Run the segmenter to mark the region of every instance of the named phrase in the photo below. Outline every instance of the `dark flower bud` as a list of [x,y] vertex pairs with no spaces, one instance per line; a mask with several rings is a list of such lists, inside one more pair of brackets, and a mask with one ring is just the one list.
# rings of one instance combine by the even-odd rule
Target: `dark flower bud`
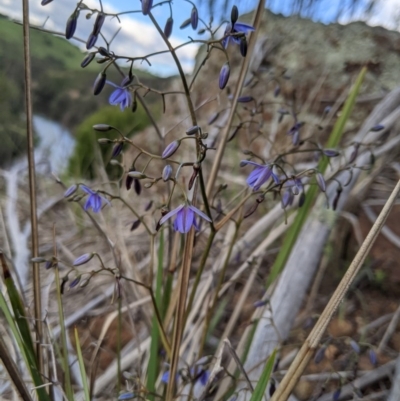
[[94,95],[96,95],[96,96],[100,94],[104,87],[106,82],[106,75],[103,71],[102,73],[100,73],[96,79],[94,86]]
[[146,211],[150,210],[153,204],[153,203],[152,199],[151,201],[149,201],[146,205],[144,209],[144,211]]
[[113,148],[111,158],[114,158],[120,155],[122,151],[123,147],[123,142],[118,142]]
[[181,23],[180,29],[183,29],[187,27],[191,24],[191,18],[186,19],[182,24]]
[[133,113],[136,112],[138,105],[137,100],[136,102],[136,98],[135,96],[132,102],[131,110]]
[[42,0],[41,5],[44,6],[52,2],[54,0]]
[[229,62],[226,62],[222,67],[220,72],[219,79],[219,87],[221,90],[225,88],[228,82],[230,74],[230,69]]
[[338,188],[334,199],[332,205],[333,210],[336,210],[338,204],[338,200],[339,201],[342,190],[342,188]]
[[141,193],[141,184],[139,180],[138,179],[134,179],[134,189],[137,195],[140,195]]
[[168,38],[169,38],[172,32],[173,26],[173,18],[171,17],[169,17],[166,22],[164,29],[164,35]]
[[213,124],[218,118],[220,113],[218,112],[214,113],[213,113],[208,120],[207,124],[208,122],[208,126],[209,125]]
[[96,60],[98,64],[103,64],[110,60],[110,58],[108,57],[103,57],[105,58],[98,59]]
[[87,42],[86,43],[86,47],[88,50],[92,48],[96,43],[99,36],[92,33],[91,33],[88,38]]
[[385,126],[381,124],[379,124],[375,125],[375,126],[371,128],[371,131],[376,132],[383,130],[385,127]]
[[350,340],[350,345],[354,351],[358,354],[360,353],[360,348],[359,344],[355,341],[354,340]]
[[168,181],[171,177],[173,170],[172,172],[172,167],[170,165],[166,165],[163,170],[162,174],[162,178],[164,182]]
[[92,33],[93,35],[98,36],[103,25],[105,20],[105,15],[102,13],[98,13],[95,21]]
[[240,52],[243,57],[246,57],[247,53],[247,48],[248,48],[247,44],[247,40],[246,37],[242,37],[241,39],[240,37]]
[[258,202],[255,202],[247,211],[244,215],[244,218],[246,218],[250,216],[256,211],[259,204]]
[[264,306],[269,302],[268,298],[267,300],[259,300],[255,302],[254,302],[253,306],[256,308]]
[[206,31],[207,30],[203,28],[201,29],[197,32],[200,36],[201,35],[204,34]]
[[94,131],[105,132],[112,130],[114,128],[106,124],[97,124],[93,126]]
[[270,397],[272,397],[276,390],[276,387],[275,380],[271,380],[270,386],[269,389],[269,393]]
[[70,282],[69,287],[71,289],[77,286],[79,283],[81,279],[81,275],[78,276],[73,280]]
[[330,106],[326,106],[324,109],[323,114],[325,115],[329,113],[331,111],[332,107]]
[[319,364],[324,358],[325,356],[326,346],[323,346],[319,348],[319,350],[315,353],[314,362],[315,364]]
[[306,196],[304,192],[301,192],[298,203],[298,207],[300,208],[304,205],[306,198]]
[[240,103],[247,103],[252,101],[255,99],[251,96],[243,96],[239,97],[237,101]]
[[99,54],[105,57],[110,57],[110,52],[109,54],[108,50],[101,46],[98,48],[98,52],[101,53]]
[[126,188],[129,191],[131,189],[134,178],[128,175],[127,174],[125,182]]
[[77,27],[77,22],[79,15],[79,10],[75,10],[69,18],[67,22],[66,29],[66,34],[65,32],[66,39],[69,39],[73,37]]
[[92,61],[94,58],[96,53],[92,52],[85,57],[81,63],[81,67],[84,68],[88,66]]
[[338,401],[340,399],[341,389],[342,388],[338,388],[337,391],[336,389],[332,396],[332,400],[334,401]]
[[176,151],[179,147],[180,145],[180,141],[176,140],[172,142],[165,148],[165,149],[162,154],[162,158],[165,159],[171,157]]
[[196,7],[193,7],[191,13],[191,25],[194,30],[196,30],[198,25],[198,11]]
[[131,229],[130,227],[130,231],[133,231],[139,227],[141,223],[141,220],[139,219],[137,220],[135,220],[132,224]]
[[281,201],[283,210],[284,209],[293,203],[294,196],[292,192],[293,191],[285,191],[282,196],[282,200]]
[[135,393],[131,392],[126,392],[128,393],[124,393],[120,395],[119,394],[118,401],[129,400],[136,398],[138,396]]
[[79,257],[73,262],[73,266],[79,266],[85,264],[91,260],[95,254],[93,253],[88,253],[84,254]]
[[316,173],[315,177],[318,185],[321,191],[324,192],[326,191],[326,184],[323,175],[320,173]]
[[231,11],[231,23],[233,27],[236,22],[237,22],[239,15],[238,9],[236,5],[233,5]]
[[63,296],[64,293],[64,290],[65,286],[68,281],[68,276],[66,276],[62,278],[60,286],[60,292]]
[[200,128],[198,126],[194,126],[190,128],[186,131],[186,135],[190,136],[193,135],[197,134],[198,133]]
[[274,97],[278,97],[280,93],[281,89],[279,85],[276,85],[274,91]]
[[376,159],[374,154],[372,152],[370,155],[370,163],[371,167],[373,167],[375,163],[375,161]]
[[142,11],[143,15],[148,15],[152,8],[153,2],[153,0],[142,0]]
[[66,198],[70,197],[72,195],[77,191],[78,187],[77,185],[73,185],[71,186],[65,191],[64,196]]
[[337,157],[340,153],[337,151],[333,149],[323,149],[323,151],[324,155],[331,158],[333,157]]

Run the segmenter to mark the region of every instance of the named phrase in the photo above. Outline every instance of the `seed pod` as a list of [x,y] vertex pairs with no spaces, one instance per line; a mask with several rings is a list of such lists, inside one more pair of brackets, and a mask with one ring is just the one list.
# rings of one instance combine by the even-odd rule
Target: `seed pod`
[[100,73],[96,79],[94,86],[94,95],[96,96],[100,94],[104,87],[106,82],[106,75],[103,71],[102,73]]
[[103,25],[105,20],[105,15],[102,13],[98,13],[95,21],[92,33],[93,35],[98,36]]
[[79,15],[79,10],[75,10],[69,18],[66,25],[66,31],[65,35],[68,40],[72,38],[73,37],[77,27],[77,22]]
[[200,129],[199,126],[194,126],[190,128],[186,131],[186,135],[190,136],[193,135],[197,134],[198,133]]
[[182,24],[181,23],[180,29],[183,29],[187,27],[191,24],[191,18],[186,19]]
[[96,43],[98,38],[98,35],[93,35],[95,34],[91,33],[88,38],[87,42],[86,43],[86,47],[88,50],[92,48]]
[[173,171],[171,166],[167,164],[164,168],[162,174],[162,178],[164,182],[168,181],[171,177]]
[[244,215],[244,218],[246,218],[250,216],[256,211],[259,204],[260,203],[255,202],[247,211]]
[[172,32],[173,28],[173,18],[171,17],[169,17],[166,22],[164,29],[164,35],[168,38],[169,38]]
[[301,192],[299,199],[298,206],[300,208],[304,205],[306,198],[306,196],[304,192]]
[[125,183],[126,187],[126,189],[129,191],[131,189],[134,178],[129,176],[128,174],[126,177]]
[[165,159],[171,157],[176,151],[179,147],[180,145],[180,141],[176,140],[172,142],[165,148],[165,149],[162,154],[162,158]]
[[226,62],[222,67],[220,72],[219,79],[219,87],[222,91],[225,88],[228,82],[230,74],[230,69],[229,62]]
[[81,67],[84,68],[88,66],[92,61],[94,58],[96,53],[92,52],[85,57],[81,63]]
[[93,126],[94,131],[105,132],[112,130],[114,128],[106,124],[97,124]]
[[191,13],[191,25],[194,30],[196,30],[198,25],[198,11],[196,7],[193,7]]
[[88,262],[92,259],[95,254],[93,253],[87,253],[85,254],[84,254],[79,257],[73,262],[73,266],[80,266],[87,263]]
[[191,177],[189,181],[188,188],[190,191],[192,188],[194,183],[200,169],[199,165],[196,162],[193,166],[193,172]]
[[242,37],[240,40],[240,52],[243,57],[246,57],[247,53],[247,49],[248,49],[246,37]]
[[335,197],[333,201],[332,206],[333,210],[336,210],[338,203],[342,190],[343,189],[339,187],[337,190]]
[[148,15],[152,8],[153,2],[153,0],[142,0],[142,11],[143,15]]
[[237,22],[239,14],[238,9],[236,5],[233,5],[231,11],[231,23],[233,27],[236,22]]

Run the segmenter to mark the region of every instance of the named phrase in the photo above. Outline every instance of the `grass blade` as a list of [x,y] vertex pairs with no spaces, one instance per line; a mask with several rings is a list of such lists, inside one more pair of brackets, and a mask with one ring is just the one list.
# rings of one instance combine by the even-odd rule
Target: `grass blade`
[[81,376],[83,385],[85,399],[86,401],[90,401],[89,388],[84,364],[82,352],[79,339],[78,331],[76,327],[75,326],[74,331],[75,339],[77,355],[78,359]]

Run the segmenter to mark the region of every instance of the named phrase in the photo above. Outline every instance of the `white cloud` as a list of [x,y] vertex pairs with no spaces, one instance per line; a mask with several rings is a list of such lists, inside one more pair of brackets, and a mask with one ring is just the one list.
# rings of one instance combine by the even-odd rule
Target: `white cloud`
[[[107,18],[101,31],[106,39],[110,40],[120,27],[121,30],[113,42],[111,48],[116,54],[133,57],[143,57],[150,53],[162,51],[168,49],[153,25],[135,18],[130,15],[120,15],[120,22],[115,18]],[[75,9],[76,1],[66,0],[56,0],[45,6],[40,6],[40,0],[30,2],[30,20],[32,24],[41,26],[45,23],[44,27],[49,30],[64,33],[67,19]],[[150,72],[165,76],[176,74],[177,70],[172,57],[167,53],[149,58],[152,65]],[[95,17],[85,19],[87,12],[82,11],[78,21],[78,26],[75,37],[82,39],[82,42],[72,41],[84,50],[84,44],[92,29]],[[14,19],[21,20],[22,12],[22,3],[10,0],[0,0],[0,12]],[[198,46],[191,44],[179,50],[179,57],[186,72],[191,72]],[[119,12],[113,5],[103,1],[105,13],[115,14]],[[85,3],[89,8],[98,9],[99,5],[98,0],[86,0]],[[173,36],[170,41],[175,45],[182,42],[178,38]],[[148,69],[146,62],[142,64],[137,63],[135,67]],[[106,45],[100,37],[96,45]]]

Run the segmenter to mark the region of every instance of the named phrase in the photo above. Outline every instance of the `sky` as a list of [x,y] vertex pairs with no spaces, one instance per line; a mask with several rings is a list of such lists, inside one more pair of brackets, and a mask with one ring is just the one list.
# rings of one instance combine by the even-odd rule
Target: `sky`
[[[102,32],[106,38],[111,39],[120,27],[121,29],[113,42],[111,48],[117,55],[141,56],[167,49],[148,17],[139,12],[120,16],[120,22],[115,18],[108,17],[103,25]],[[338,6],[344,7],[344,12],[338,21],[344,23],[358,19],[367,20],[372,25],[381,25],[391,29],[397,29],[396,16],[400,15],[400,0],[377,0],[377,4],[368,18],[365,14],[357,11],[350,16],[350,8],[345,5],[352,0],[319,0],[314,8],[313,19],[326,23],[333,21],[337,14]],[[41,26],[47,29],[61,33],[65,32],[66,22],[76,7],[77,0],[54,0],[46,6],[41,6],[41,0],[29,0],[31,24]],[[179,29],[180,24],[190,16],[192,5],[188,0],[174,0],[172,4],[174,27],[170,40],[174,46],[187,41],[189,36],[201,39],[208,39],[199,35],[189,27],[183,30]],[[150,72],[163,76],[175,75],[177,71],[171,56],[167,54],[151,58]],[[103,0],[104,10],[108,13],[116,13],[131,10],[141,10],[140,0]],[[0,13],[8,16],[13,19],[21,20],[22,10],[22,1],[10,0],[0,0]],[[193,67],[198,45],[190,44],[177,52],[185,71],[190,73]],[[80,38],[85,42],[92,29],[95,17],[86,18],[86,12],[81,12],[75,37]],[[279,12],[286,15],[290,14],[292,1],[278,0],[269,0],[267,3],[274,12]],[[166,20],[170,15],[169,6],[165,4],[153,9],[153,13],[160,26],[164,27]],[[234,3],[238,6],[240,14],[250,12],[255,6],[257,0],[238,0]],[[207,0],[192,0],[199,7],[199,14],[208,22],[210,15],[207,5]],[[213,20],[217,23],[226,17],[220,11],[225,0],[215,0],[221,2],[221,7],[215,7]],[[83,0],[87,6],[94,9],[99,9],[99,0]],[[83,43],[71,41],[85,50]],[[103,39],[99,39],[96,45],[104,45]],[[146,66],[137,64],[137,68],[150,68]],[[365,4],[370,0],[359,0]],[[159,1],[154,0],[154,5]],[[222,29],[220,35],[224,35]]]

